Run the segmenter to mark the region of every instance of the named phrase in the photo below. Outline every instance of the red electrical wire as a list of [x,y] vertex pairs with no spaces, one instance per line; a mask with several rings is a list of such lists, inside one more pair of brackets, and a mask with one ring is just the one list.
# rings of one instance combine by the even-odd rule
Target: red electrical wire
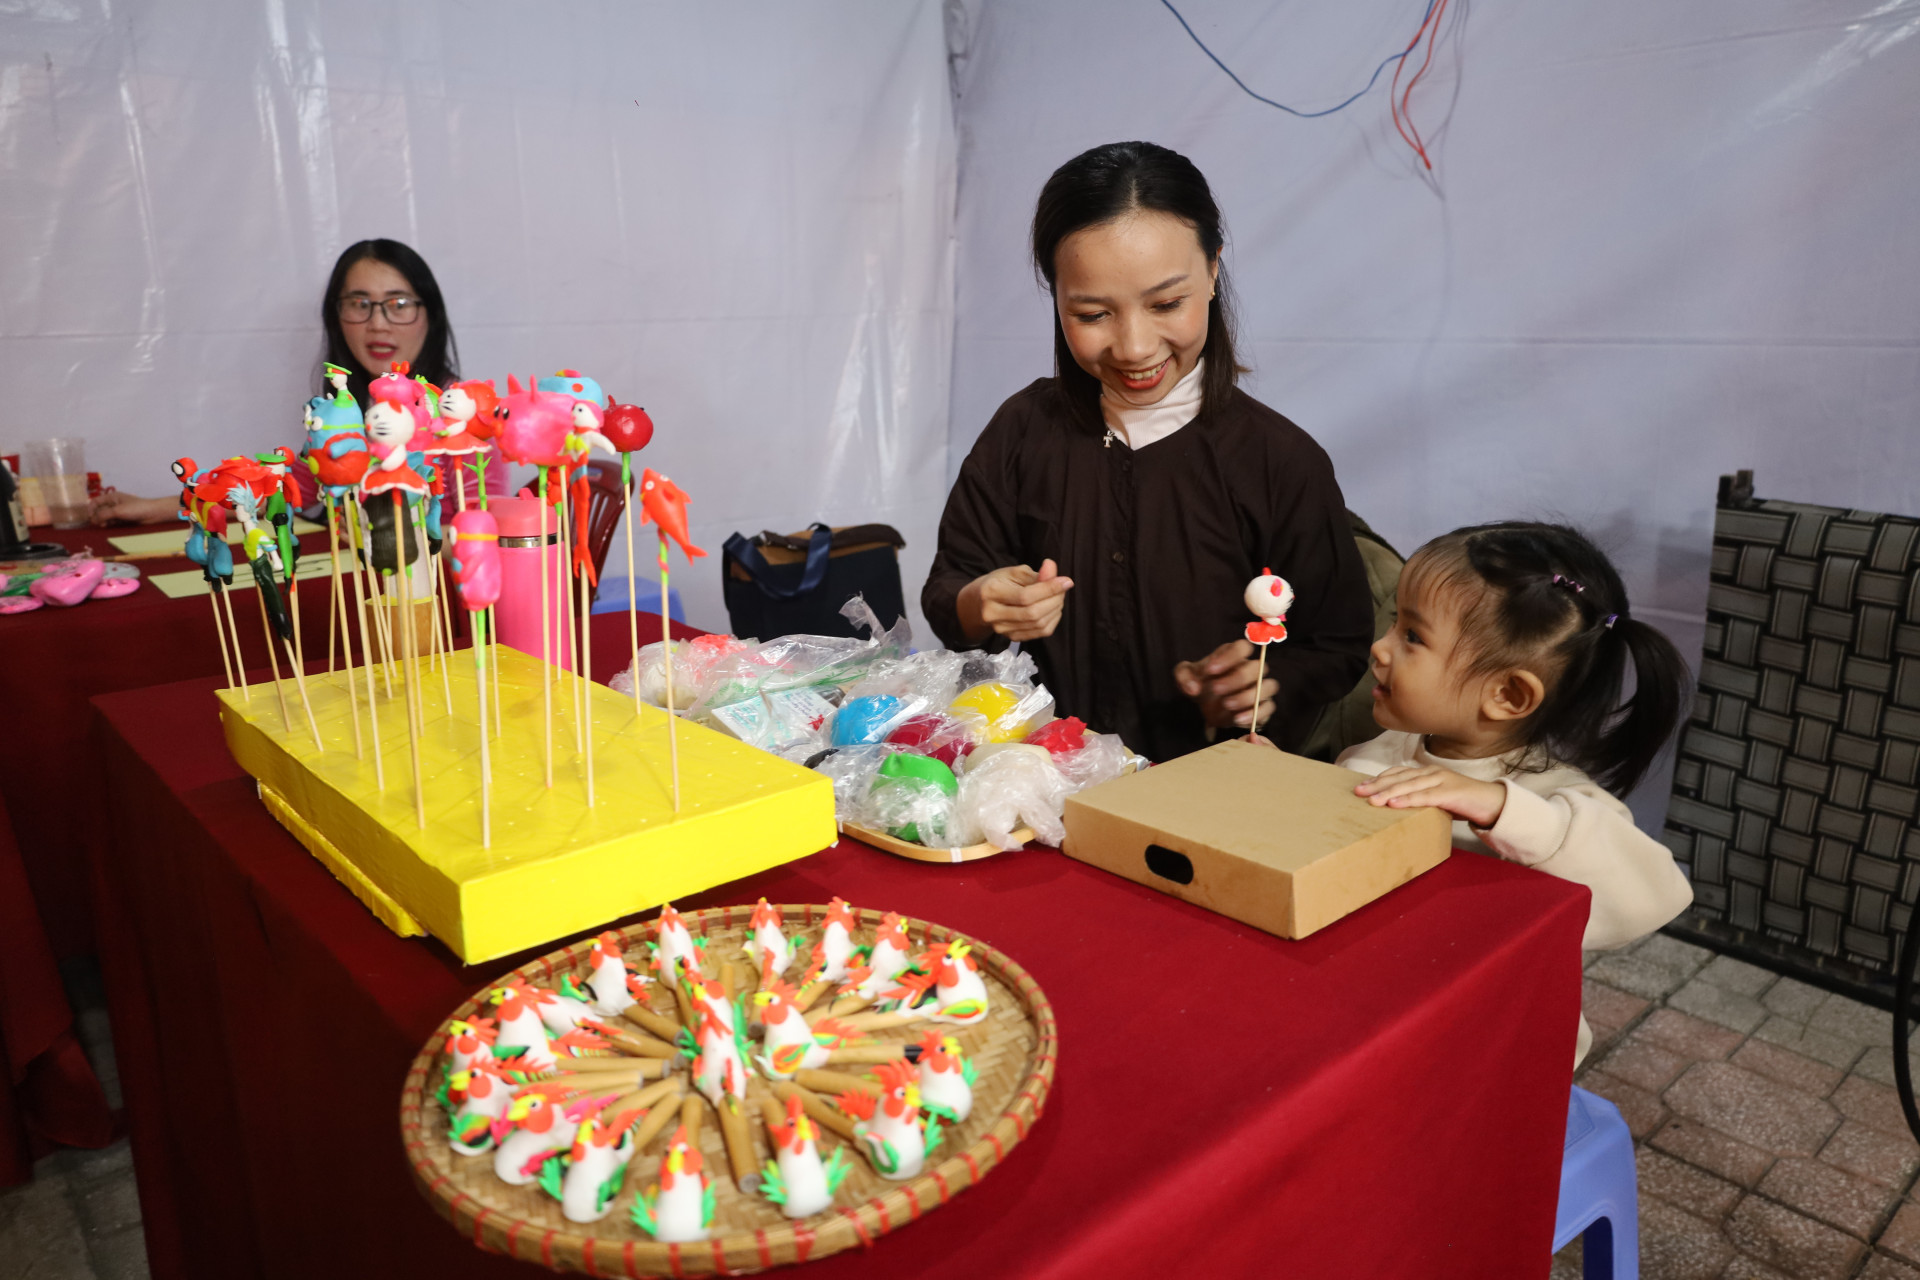
[[1404,53],[1410,54],[1425,37],[1428,41],[1426,57],[1419,69],[1410,80],[1404,94],[1399,91],[1398,82],[1405,63],[1404,55],[1397,65],[1389,90],[1390,110],[1396,129],[1405,142],[1414,150],[1429,171],[1434,167],[1410,115],[1410,98],[1414,87],[1428,69],[1438,37],[1441,20],[1449,0],[1439,0],[1428,11]]

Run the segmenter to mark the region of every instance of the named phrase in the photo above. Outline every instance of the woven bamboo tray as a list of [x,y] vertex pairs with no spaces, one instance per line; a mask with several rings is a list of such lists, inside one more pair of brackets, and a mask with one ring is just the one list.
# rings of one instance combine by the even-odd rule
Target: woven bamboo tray
[[[699,1142],[717,1197],[712,1237],[694,1244],[659,1244],[632,1223],[628,1213],[636,1194],[654,1182],[666,1139],[659,1136],[634,1155],[627,1179],[608,1216],[595,1224],[571,1224],[553,1199],[533,1186],[508,1186],[492,1173],[492,1155],[465,1157],[453,1152],[446,1139],[449,1119],[435,1096],[447,1026],[443,1023],[412,1063],[401,1098],[400,1129],[417,1184],[436,1210],[479,1247],[563,1272],[626,1277],[748,1274],[834,1254],[909,1224],[983,1178],[1024,1138],[1044,1108],[1055,1072],[1058,1037],[1050,1002],[1028,973],[994,948],[941,926],[908,918],[906,931],[916,948],[959,939],[969,942],[989,992],[990,1014],[972,1027],[914,1023],[911,1038],[933,1027],[955,1037],[975,1066],[974,1105],[967,1122],[947,1128],[923,1175],[903,1183],[883,1180],[857,1151],[850,1152],[852,1169],[827,1212],[795,1223],[760,1195],[743,1195],[731,1180],[723,1136],[709,1114]],[[710,958],[736,953],[746,937],[751,905],[687,913],[683,918],[693,935],[705,935]],[[585,979],[592,938],[532,961],[513,972],[533,985],[554,986],[566,972]],[[820,936],[825,905],[789,905],[778,908],[798,953],[805,955]],[[644,964],[650,924],[616,931],[630,960]],[[480,1001],[507,978],[505,974],[450,1013],[448,1022],[492,1011]],[[858,941],[869,942],[883,912],[860,910]],[[755,1125],[755,1140],[762,1161],[769,1155],[764,1128]],[[667,1013],[669,996],[655,992],[654,1008]],[[842,1139],[822,1133],[822,1155]],[[834,1068],[859,1075],[866,1067]]]

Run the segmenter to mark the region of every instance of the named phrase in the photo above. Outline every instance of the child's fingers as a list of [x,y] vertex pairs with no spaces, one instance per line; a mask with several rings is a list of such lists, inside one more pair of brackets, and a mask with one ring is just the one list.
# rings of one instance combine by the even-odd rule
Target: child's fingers
[[1366,796],[1403,778],[1427,774],[1432,771],[1427,767],[1401,765],[1392,767],[1371,778],[1356,785],[1356,794]]
[[1381,806],[1399,802],[1405,803],[1409,798],[1431,791],[1443,785],[1444,779],[1424,773],[1400,779],[1384,787],[1376,788],[1368,797],[1371,804]]

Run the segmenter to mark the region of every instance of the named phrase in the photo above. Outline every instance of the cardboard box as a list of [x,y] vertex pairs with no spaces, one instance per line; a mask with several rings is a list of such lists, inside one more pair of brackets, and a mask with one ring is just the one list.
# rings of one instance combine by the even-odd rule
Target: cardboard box
[[1451,818],[1441,810],[1376,808],[1352,792],[1361,774],[1235,739],[1068,797],[1064,817],[1067,855],[1285,938],[1307,936],[1446,860],[1451,846]]

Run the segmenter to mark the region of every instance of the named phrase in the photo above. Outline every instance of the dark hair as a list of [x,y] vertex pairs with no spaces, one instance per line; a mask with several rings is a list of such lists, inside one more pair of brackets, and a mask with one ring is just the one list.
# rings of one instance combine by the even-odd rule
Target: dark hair
[[[443,389],[458,379],[457,349],[438,283],[424,259],[408,245],[391,239],[370,239],[356,242],[341,253],[334,266],[322,299],[322,317],[326,338],[323,360],[349,370],[348,389],[365,409],[370,381],[387,370],[364,370],[346,342],[337,304],[348,273],[353,264],[370,259],[398,270],[425,306],[427,333],[418,358],[413,362],[413,372]],[[323,369],[318,371],[319,392],[328,395]]]
[[[1465,674],[1486,676],[1529,664],[1548,686],[1540,707],[1519,724],[1520,739],[1512,746],[1543,749],[1548,756],[1578,766],[1616,795],[1623,795],[1639,781],[1677,727],[1690,697],[1691,673],[1678,651],[1660,631],[1631,617],[1624,585],[1612,563],[1588,538],[1570,527],[1548,523],[1502,522],[1458,529],[1422,547],[1407,564],[1412,583],[1468,587],[1472,594],[1461,614],[1460,639],[1469,662]],[[1634,693],[1622,702],[1625,677],[1631,668]]]
[[[1226,403],[1243,368],[1236,361],[1234,311],[1227,273],[1220,257],[1225,238],[1219,211],[1204,176],[1186,157],[1156,144],[1136,141],[1107,144],[1082,153],[1055,169],[1040,193],[1032,225],[1031,244],[1036,270],[1052,295],[1056,288],[1056,254],[1061,243],[1071,234],[1142,209],[1170,214],[1191,225],[1209,262],[1221,264],[1208,315],[1208,332],[1201,354],[1207,365],[1202,380],[1202,414]],[[1099,380],[1077,365],[1055,309],[1055,373],[1073,416],[1091,429],[1102,430]]]

